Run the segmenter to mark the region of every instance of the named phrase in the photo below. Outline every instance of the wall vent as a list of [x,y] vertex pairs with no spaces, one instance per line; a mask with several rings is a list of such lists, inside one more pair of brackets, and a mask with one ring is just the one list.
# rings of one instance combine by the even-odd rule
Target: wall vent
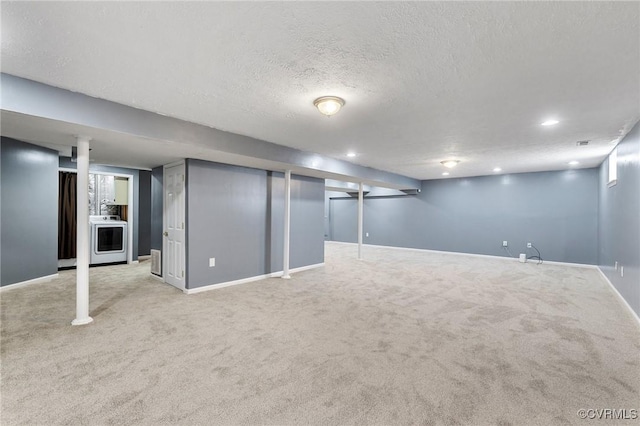
[[162,272],[161,271],[161,265],[162,261],[161,252],[160,250],[153,250],[152,248],[151,253],[151,273],[152,273],[156,275],[161,276]]
[[588,140],[584,140],[580,141],[577,141],[576,144],[578,146],[586,146],[590,143],[589,142]]

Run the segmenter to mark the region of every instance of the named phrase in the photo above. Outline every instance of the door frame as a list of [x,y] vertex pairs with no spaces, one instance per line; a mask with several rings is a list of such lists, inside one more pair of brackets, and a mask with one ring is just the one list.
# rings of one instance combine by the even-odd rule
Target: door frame
[[[133,206],[133,194],[134,186],[133,179],[135,175],[104,171],[95,171],[90,169],[88,174],[102,175],[109,176],[124,177],[128,179],[128,206]],[[127,222],[127,243],[128,247],[127,252],[127,264],[133,264],[133,232],[134,228],[133,219],[133,211],[128,215]],[[68,172],[77,173],[77,169],[61,167],[58,168],[59,172]],[[139,206],[135,205],[136,213],[139,214],[138,210]]]
[[167,283],[165,273],[166,269],[167,241],[164,235],[166,231],[166,169],[180,165],[184,166],[185,179],[184,192],[184,204],[183,208],[184,210],[185,226],[184,231],[185,247],[183,251],[183,264],[185,268],[184,285],[183,291],[186,291],[187,270],[186,263],[186,252],[187,226],[188,228],[186,213],[186,201],[187,203],[186,194],[186,161],[185,159],[163,165],[162,204],[162,233],[163,231],[162,240],[162,278],[165,283],[170,285],[172,284]]

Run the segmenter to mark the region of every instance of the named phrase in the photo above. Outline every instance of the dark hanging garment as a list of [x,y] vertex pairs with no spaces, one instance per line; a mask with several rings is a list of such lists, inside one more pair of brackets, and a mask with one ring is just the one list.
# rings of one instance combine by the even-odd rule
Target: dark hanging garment
[[76,258],[77,218],[77,199],[76,195],[77,185],[77,174],[68,172],[59,172],[59,203],[58,226],[58,259],[67,259]]

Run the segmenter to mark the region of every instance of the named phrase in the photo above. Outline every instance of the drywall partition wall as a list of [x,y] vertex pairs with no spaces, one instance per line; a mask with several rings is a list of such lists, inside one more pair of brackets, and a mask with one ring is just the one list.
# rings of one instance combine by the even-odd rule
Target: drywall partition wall
[[150,226],[151,230],[151,234],[150,239],[151,249],[159,250],[163,249],[163,197],[163,166],[154,168],[151,173],[151,222]]
[[[284,183],[283,174],[254,169],[189,159],[187,163],[187,288],[192,289],[204,286],[259,276],[282,270]],[[291,219],[291,267],[298,267],[324,262],[322,218],[323,214],[324,180],[294,176],[292,180]],[[215,267],[209,267],[209,258],[215,258]]]
[[0,263],[1,271],[0,286],[8,285],[56,274],[58,266],[57,254],[58,224],[58,152],[19,141],[3,137],[0,142],[1,174],[1,209],[0,230],[1,258]]
[[[134,261],[138,259],[139,230],[139,199],[140,195],[139,188],[139,170],[135,169],[124,168],[111,166],[90,164],[89,169],[90,173],[108,173],[133,175],[133,196],[134,204],[130,211],[133,216],[133,236],[132,259]],[[59,157],[59,167],[67,169],[76,169],[78,165],[74,162],[72,162],[70,157]]]
[[[290,267],[295,268],[324,262],[324,179],[292,175],[291,186]],[[282,250],[277,250],[279,262],[274,271],[282,270]],[[274,215],[274,221],[283,225],[283,215]],[[284,199],[275,199],[272,203],[283,207]],[[278,233],[278,240],[283,241],[282,233]],[[281,180],[284,188],[284,176]]]
[[346,192],[341,192],[330,190],[325,189],[324,214],[324,234],[325,240],[330,241],[332,240],[331,229],[331,224],[330,220],[331,216],[330,212],[331,204],[331,198],[338,197],[346,197],[348,196]]
[[[500,175],[469,178],[423,181],[421,194],[413,196],[364,198],[364,244],[372,244],[502,256],[507,255],[500,242],[507,240],[514,257],[521,253],[535,254],[526,248],[526,243],[531,242],[542,251],[543,259],[574,263],[597,264],[597,189],[598,169],[582,169],[565,171]],[[330,209],[331,234],[335,241],[356,242],[357,200],[346,198],[332,198]]]
[[141,256],[150,255],[151,234],[151,171],[141,170],[139,172],[139,195],[138,206],[139,216],[138,239],[138,255]]
[[[608,171],[609,165],[606,159],[600,167],[599,194],[599,239],[598,262],[600,268],[622,296],[636,313],[640,316],[640,124],[637,124],[617,146],[617,182],[615,186],[608,187]],[[614,266],[618,261],[618,268]]]
[[[207,285],[262,275],[271,271],[265,263],[266,249],[265,243],[267,224],[267,175],[264,171],[190,159],[187,162],[187,272],[187,288],[191,289]],[[209,258],[215,258],[215,267],[209,267]]]
[[[279,271],[283,269],[283,257],[284,241],[283,237],[284,229],[284,173],[273,172],[269,171],[267,174],[267,206],[266,210],[267,218],[267,225],[266,243],[269,249],[265,251],[265,264],[269,266],[269,272]],[[294,176],[292,176],[292,183],[291,187],[293,188],[294,182]],[[289,232],[293,234],[291,226]],[[290,254],[292,249],[290,244]],[[291,202],[293,205],[293,196]]]
[[[291,190],[290,255],[290,268],[294,268],[316,264],[324,262],[323,216],[324,194],[324,180],[296,175],[291,175]],[[270,272],[282,271],[283,267],[284,198],[284,173],[274,172],[267,172],[267,219],[270,224],[265,240],[270,243],[270,249],[265,253],[266,259],[266,264],[270,265]]]
[[[328,217],[329,227],[329,240],[333,241],[350,242],[354,243],[358,241],[358,227],[357,217],[358,213],[357,200],[342,193],[341,195],[329,199]],[[368,213],[367,209],[364,213]],[[367,203],[365,206],[369,207]]]

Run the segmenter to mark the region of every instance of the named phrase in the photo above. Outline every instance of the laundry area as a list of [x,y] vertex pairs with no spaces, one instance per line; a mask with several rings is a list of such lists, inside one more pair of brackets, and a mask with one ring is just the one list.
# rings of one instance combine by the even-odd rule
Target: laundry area
[[[89,173],[89,213],[90,261],[90,266],[128,262],[130,249],[128,220],[130,216],[129,177],[98,173]],[[58,232],[58,269],[74,268],[76,264],[77,224],[77,173],[73,171],[60,170],[59,175]]]

